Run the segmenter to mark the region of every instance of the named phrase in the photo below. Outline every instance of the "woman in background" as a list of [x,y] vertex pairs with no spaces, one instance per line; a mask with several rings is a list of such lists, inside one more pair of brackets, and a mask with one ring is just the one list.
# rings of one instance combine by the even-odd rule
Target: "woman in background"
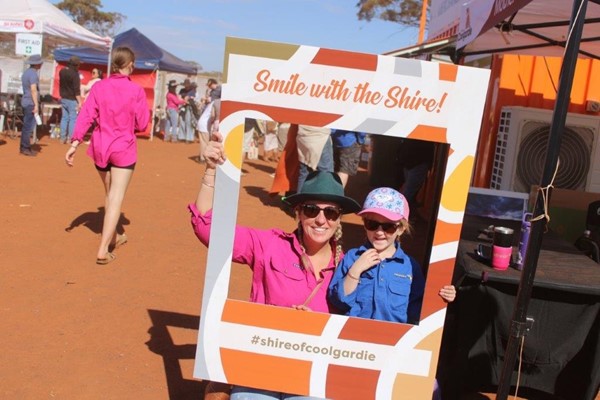
[[97,68],[94,68],[91,73],[92,77],[86,84],[81,86],[81,91],[82,101],[85,101],[94,84],[101,80],[103,75],[102,71]]
[[168,91],[166,97],[166,101],[167,121],[164,138],[165,142],[171,141],[176,142],[178,141],[178,129],[179,111],[179,107],[187,103],[176,93],[177,84],[175,80],[171,80],[168,84]]
[[75,153],[85,134],[92,124],[96,123],[87,152],[93,160],[105,190],[105,211],[101,239],[96,258],[96,263],[102,265],[108,264],[116,258],[109,248],[115,249],[127,241],[126,234],[117,235],[116,228],[121,212],[122,203],[137,161],[137,147],[135,131],[145,131],[150,118],[150,114],[144,89],[131,81],[130,76],[134,69],[135,55],[128,47],[118,47],[113,50],[111,57],[111,76],[95,84],[77,119],[71,145],[64,158],[68,166],[73,166]]

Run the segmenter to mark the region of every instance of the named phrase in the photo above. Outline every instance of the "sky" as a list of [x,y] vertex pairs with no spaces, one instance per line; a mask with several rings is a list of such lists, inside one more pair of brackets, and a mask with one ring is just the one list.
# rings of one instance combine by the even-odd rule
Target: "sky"
[[[117,33],[136,28],[162,48],[182,59],[199,63],[205,71],[222,71],[226,36],[313,46],[352,51],[380,54],[415,44],[418,38],[418,29],[404,27],[400,24],[378,20],[358,21],[356,0],[140,0],[102,0],[102,11],[121,13],[127,17]],[[51,0],[55,5],[60,0]]]

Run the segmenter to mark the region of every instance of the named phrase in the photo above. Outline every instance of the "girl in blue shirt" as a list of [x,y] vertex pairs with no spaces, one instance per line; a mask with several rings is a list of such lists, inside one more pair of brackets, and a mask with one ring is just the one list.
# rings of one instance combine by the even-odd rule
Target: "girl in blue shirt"
[[[391,188],[383,187],[375,189],[368,194],[362,210],[357,214],[362,216],[368,242],[361,246],[348,251],[338,266],[332,279],[328,293],[331,303],[340,309],[345,315],[403,323],[418,323],[425,283],[421,268],[417,261],[402,250],[399,239],[405,232],[410,231],[408,202],[402,194]],[[446,302],[452,302],[457,294],[453,285],[446,285],[438,292]]]

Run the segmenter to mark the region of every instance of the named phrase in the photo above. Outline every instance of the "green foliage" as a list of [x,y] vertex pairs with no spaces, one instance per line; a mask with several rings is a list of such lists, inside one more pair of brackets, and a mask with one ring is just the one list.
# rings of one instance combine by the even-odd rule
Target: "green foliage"
[[101,11],[102,5],[101,0],[64,0],[54,5],[71,17],[75,22],[96,33],[102,36],[114,36],[119,27],[126,17],[122,14],[115,12],[109,12]]
[[359,0],[356,5],[358,9],[357,15],[360,20],[370,21],[374,18],[397,23],[408,26],[419,26],[423,1],[421,0]]

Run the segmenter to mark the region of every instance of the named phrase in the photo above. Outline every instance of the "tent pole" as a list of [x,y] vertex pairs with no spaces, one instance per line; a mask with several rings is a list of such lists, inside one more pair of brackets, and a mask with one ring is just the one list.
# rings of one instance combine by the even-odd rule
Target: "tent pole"
[[107,77],[110,77],[111,71],[111,69],[112,59],[111,59],[114,41],[115,40],[111,40],[110,43],[110,45],[108,51],[107,71]]
[[427,16],[428,0],[423,0],[421,15],[420,19],[419,32],[418,40],[417,44],[421,44],[424,40],[425,29],[426,29]]
[[[549,202],[550,190],[555,172],[558,166],[560,147],[570,100],[570,96],[585,19],[588,0],[574,0],[568,35],[562,64],[554,109],[549,133],[548,146],[540,187],[538,191],[533,216],[544,216]],[[546,228],[547,218],[541,218],[532,222],[529,243],[522,272],[515,305],[509,330],[509,338],[504,357],[504,362],[498,386],[496,400],[506,400],[509,392],[517,353],[519,346],[524,345],[525,335],[534,323],[533,319],[528,319],[526,314],[531,296],[543,234]],[[541,192],[547,188],[545,199]]]
[[154,92],[153,100],[153,104],[151,112],[151,124],[150,141],[153,141],[154,135],[155,126],[154,123],[156,114],[157,100],[157,96],[160,78],[160,72],[159,68],[154,70],[155,75]]

